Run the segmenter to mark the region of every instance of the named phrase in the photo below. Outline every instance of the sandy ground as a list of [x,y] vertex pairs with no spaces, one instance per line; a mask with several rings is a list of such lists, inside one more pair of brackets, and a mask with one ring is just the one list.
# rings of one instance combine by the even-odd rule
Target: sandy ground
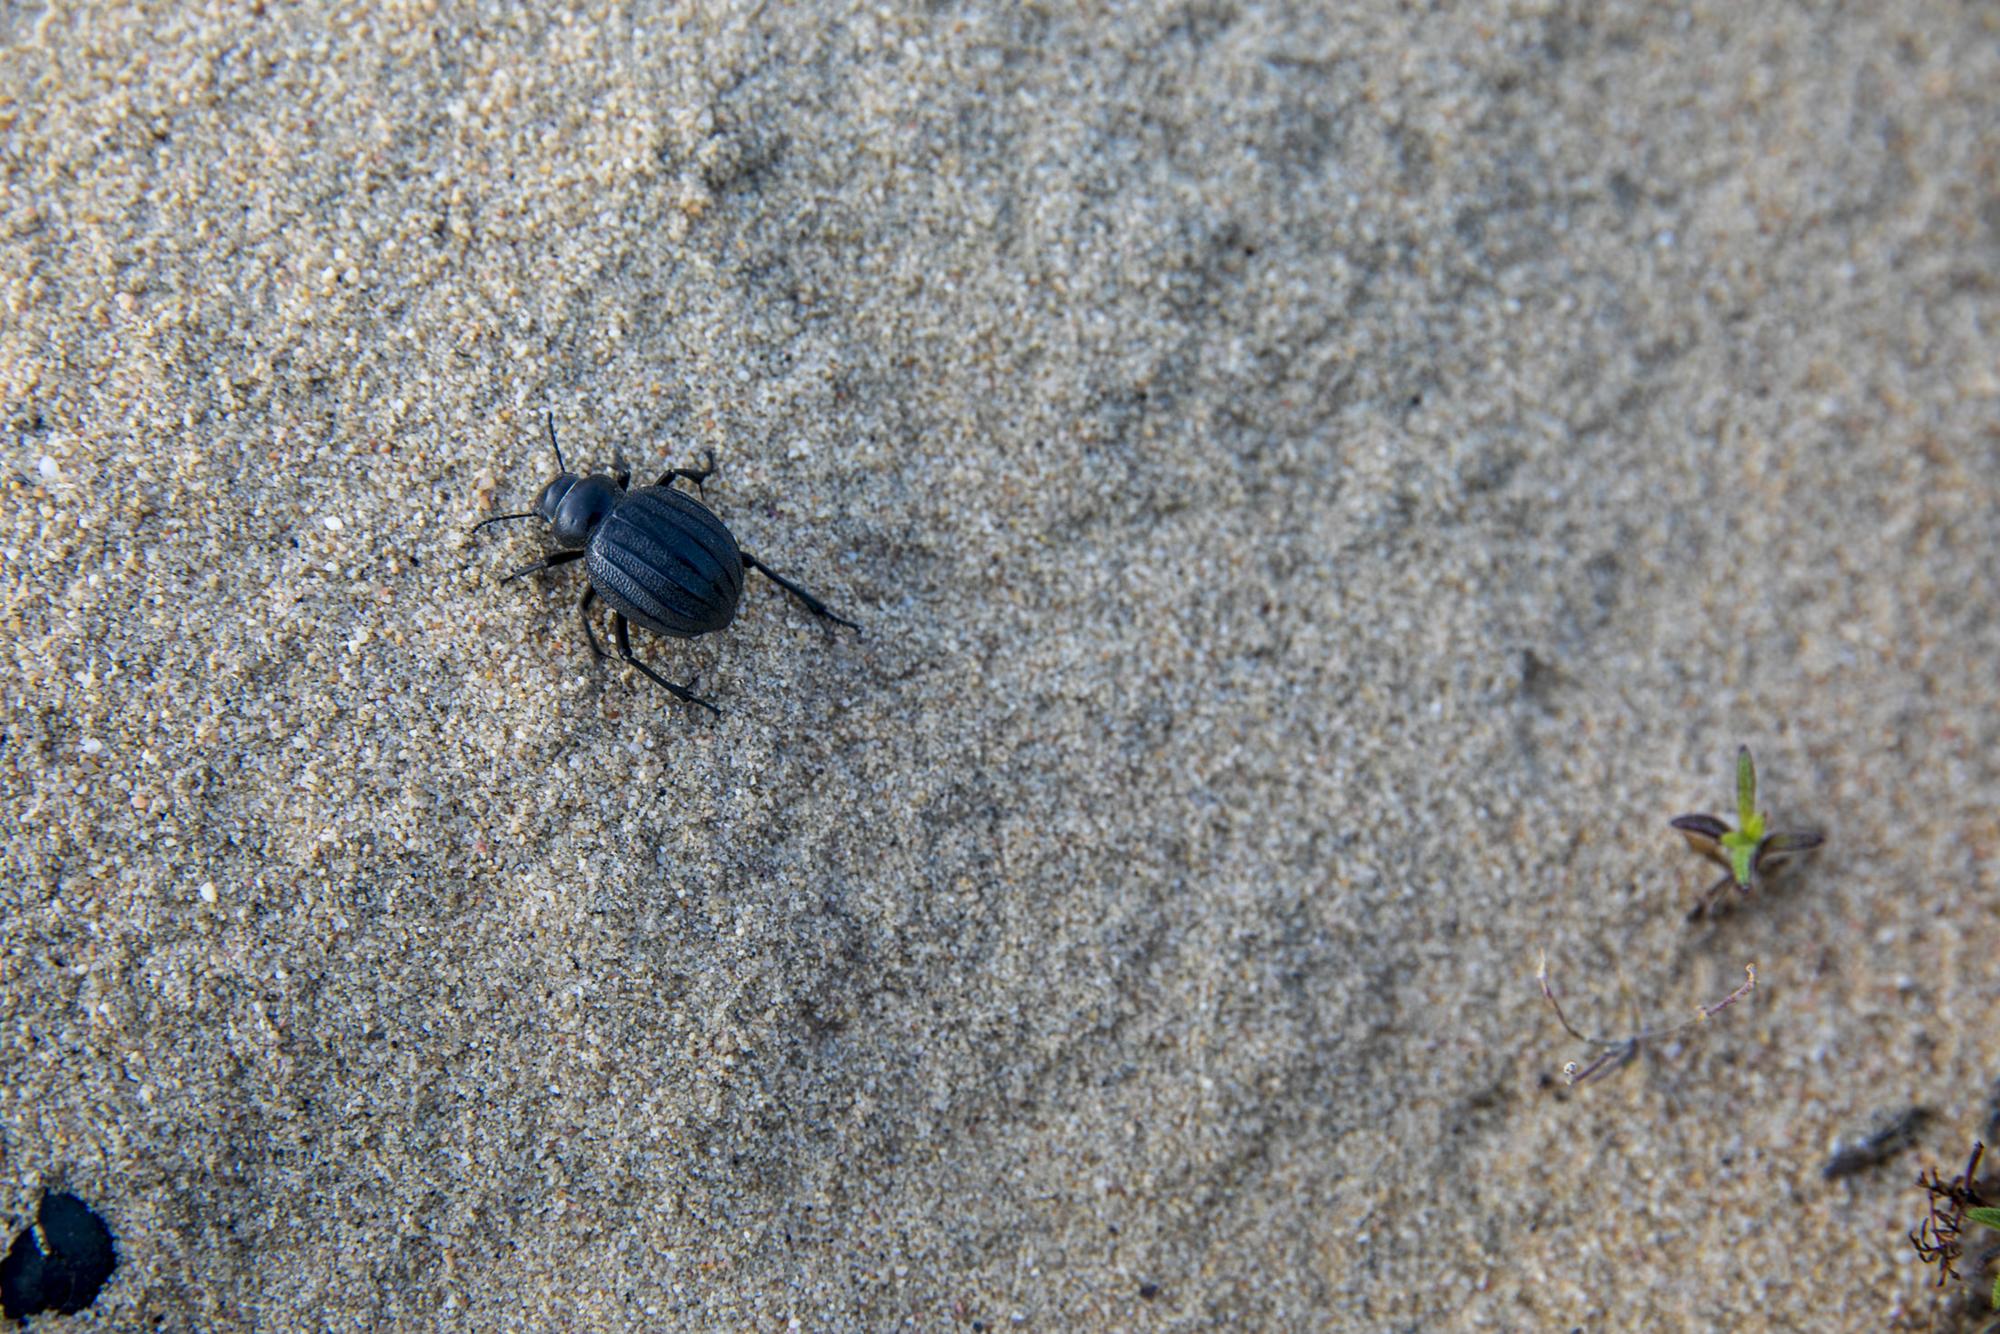
[[[1920,1165],[1962,1161],[2000,1069],[2000,353],[2000,12],[1988,5],[1481,4],[1438,15],[1385,1],[1355,6],[736,6],[568,13],[426,4],[4,11],[0,21],[0,604],[7,656],[0,741],[0,1223],[22,1227],[46,1186],[89,1198],[116,1230],[123,1264],[78,1328],[727,1328],[1816,1329],[1927,1325],[1934,1298],[1906,1243]],[[760,584],[726,635],[639,650],[725,711],[699,717],[582,644],[577,571],[499,582],[546,547],[532,523],[466,536],[475,519],[527,505],[552,471],[541,416],[552,408],[572,463],[721,464],[706,494],[744,542],[866,627],[832,634]],[[1712,924],[1682,921],[1708,876],[1664,822],[1731,805],[1730,762],[1753,745],[1775,818],[1830,834],[1818,859]],[[1759,989],[1704,1030],[1583,1089],[1534,981],[1543,951],[1579,1023],[1678,1018],[1758,968]],[[1832,1143],[1913,1104],[1935,1109],[1914,1149],[1836,1183],[1819,1176]]]

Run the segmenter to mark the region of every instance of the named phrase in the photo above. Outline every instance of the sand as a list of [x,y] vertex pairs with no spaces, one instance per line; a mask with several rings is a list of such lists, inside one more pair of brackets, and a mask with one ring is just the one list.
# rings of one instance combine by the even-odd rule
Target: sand
[[[2000,1070],[2000,358],[2000,36],[1992,7],[1936,2],[1824,10],[1728,5],[954,6],[727,5],[566,13],[417,4],[9,11],[0,20],[0,602],[9,667],[0,683],[0,1224],[26,1226],[44,1189],[75,1191],[111,1223],[122,1263],[91,1310],[53,1328],[1794,1329],[1925,1327],[1937,1300],[1908,1245],[1920,1166],[1962,1162]],[[554,469],[542,432],[551,411],[572,465],[719,466],[705,493],[744,544],[865,627],[832,633],[760,583],[725,634],[638,650],[723,709],[712,721],[584,647],[576,569],[501,582],[548,549],[537,524],[467,528],[530,503]],[[1665,821],[1732,807],[1731,763],[1746,743],[1777,824],[1826,831],[1825,850],[1709,923],[1682,920],[1710,877]],[[1758,970],[1754,994],[1587,1087],[1534,979],[1542,955],[1579,1024],[1676,1021]],[[1836,1141],[1916,1105],[1934,1110],[1912,1148],[1836,1182],[1819,1174]]]

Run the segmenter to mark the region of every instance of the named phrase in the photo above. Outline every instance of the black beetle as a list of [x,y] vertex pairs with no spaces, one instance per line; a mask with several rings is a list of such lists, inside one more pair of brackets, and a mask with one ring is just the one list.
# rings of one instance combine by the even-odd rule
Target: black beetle
[[738,546],[728,528],[703,504],[673,487],[674,480],[685,479],[699,487],[715,468],[713,451],[708,451],[702,469],[668,469],[653,486],[629,489],[629,469],[581,477],[569,472],[557,444],[552,412],[547,425],[559,473],[541,492],[534,511],[496,516],[474,525],[472,532],[509,520],[540,518],[548,524],[560,551],[510,573],[508,580],[584,559],[590,582],[578,608],[594,658],[605,657],[589,620],[590,604],[600,597],[613,608],[614,641],[622,658],[681,700],[721,714],[715,705],[663,677],[632,654],[627,621],[671,638],[688,639],[723,629],[732,621],[741,595],[745,567],[760,571],[819,618],[859,631],[859,626],[834,613],[817,598]]

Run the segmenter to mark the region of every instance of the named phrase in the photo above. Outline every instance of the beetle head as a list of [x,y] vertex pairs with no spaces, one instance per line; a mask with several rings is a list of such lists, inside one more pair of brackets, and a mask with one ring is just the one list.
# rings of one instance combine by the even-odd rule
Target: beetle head
[[565,471],[561,473],[544,488],[537,502],[537,513],[550,524],[556,544],[567,549],[580,548],[586,543],[594,527],[612,512],[621,490],[610,476],[597,475],[581,478]]

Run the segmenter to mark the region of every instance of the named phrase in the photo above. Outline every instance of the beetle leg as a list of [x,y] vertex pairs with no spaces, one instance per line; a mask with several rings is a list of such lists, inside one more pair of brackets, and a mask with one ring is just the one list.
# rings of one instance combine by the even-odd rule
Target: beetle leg
[[596,597],[594,585],[586,586],[579,608],[579,613],[589,646],[595,660],[603,660],[605,654],[595,637],[589,614],[589,609]]
[[836,624],[859,630],[858,625],[834,613],[820,600],[796,584],[775,572],[767,565],[747,552],[739,552],[745,565],[760,572],[798,599],[806,609],[815,615]]
[[508,582],[525,575],[559,567],[583,558],[586,553],[582,549],[573,551],[558,551],[543,560],[512,571],[503,582]]
[[715,460],[714,451],[705,449],[705,464],[700,470],[675,468],[665,471],[654,485],[659,486],[669,486],[676,478],[684,478],[694,483],[697,488],[704,496],[703,483],[715,470]]
[[694,695],[690,689],[668,681],[635,656],[630,646],[627,621],[623,613],[614,615],[614,637],[620,656],[656,683],[684,702],[705,708],[719,718],[720,710],[711,703]]

